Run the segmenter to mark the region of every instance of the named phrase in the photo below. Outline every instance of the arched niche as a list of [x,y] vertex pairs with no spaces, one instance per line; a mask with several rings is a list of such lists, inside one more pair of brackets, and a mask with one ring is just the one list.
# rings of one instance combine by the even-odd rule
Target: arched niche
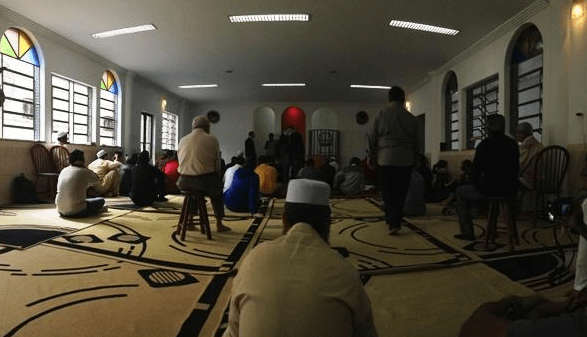
[[335,111],[331,109],[326,108],[322,108],[317,110],[312,114],[311,121],[311,129],[315,130],[319,129],[338,130],[338,117]]
[[305,112],[300,108],[295,106],[291,106],[286,108],[283,113],[281,119],[281,132],[285,131],[290,125],[301,134],[305,141],[306,127],[306,119]]
[[459,137],[460,131],[459,125],[460,125],[458,82],[456,74],[452,71],[449,71],[445,76],[443,88],[444,122],[445,131],[444,134],[444,146],[446,150],[456,150],[460,149]]
[[[259,107],[254,111],[253,116],[253,130],[255,134],[255,143],[257,155],[258,156],[265,153],[264,148],[265,141],[267,140],[270,133],[275,133],[276,117],[274,110],[269,107]],[[252,130],[246,130],[245,134]],[[275,139],[277,139],[279,135],[275,135]]]

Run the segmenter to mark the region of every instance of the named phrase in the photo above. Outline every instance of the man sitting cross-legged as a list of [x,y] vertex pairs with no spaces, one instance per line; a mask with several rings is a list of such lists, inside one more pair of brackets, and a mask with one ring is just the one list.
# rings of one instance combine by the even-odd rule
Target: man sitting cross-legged
[[223,337],[242,336],[284,337],[291,336],[378,336],[374,327],[370,301],[365,292],[357,271],[335,251],[329,247],[328,242],[330,228],[329,185],[323,182],[305,179],[296,179],[289,182],[283,218],[284,235],[277,239],[261,244],[254,248],[244,260],[233,283],[228,325]]
[[154,201],[168,201],[165,197],[166,192],[165,187],[165,174],[149,163],[150,158],[148,151],[142,151],[138,156],[137,163],[132,170],[132,186],[129,195],[135,205],[140,207],[152,205]]
[[112,197],[119,195],[120,175],[119,169],[123,164],[119,162],[109,160],[108,153],[104,150],[100,150],[96,155],[97,159],[88,165],[88,168],[96,173],[100,179],[99,183],[95,184],[93,187],[94,190],[99,196]]
[[70,166],[64,168],[60,173],[58,179],[56,201],[57,210],[61,216],[68,217],[84,217],[96,214],[106,210],[104,206],[105,202],[103,198],[94,198],[86,199],[86,191],[89,186],[100,181],[99,177],[92,171],[85,167],[85,160],[84,153],[79,150],[73,150],[69,156]]

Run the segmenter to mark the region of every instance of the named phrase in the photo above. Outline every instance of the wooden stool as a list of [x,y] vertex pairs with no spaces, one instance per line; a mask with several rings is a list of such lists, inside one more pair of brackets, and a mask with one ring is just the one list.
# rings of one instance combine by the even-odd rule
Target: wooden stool
[[192,227],[194,225],[193,218],[195,207],[197,207],[200,223],[201,233],[206,235],[209,240],[212,238],[211,233],[206,205],[206,201],[203,195],[188,193],[186,192],[176,232],[175,233],[180,235],[181,240],[185,242],[186,231],[188,227]]
[[500,214],[503,216],[506,227],[510,251],[514,251],[514,245],[519,245],[519,241],[517,228],[514,217],[512,213],[515,202],[515,197],[488,197],[488,214],[485,243],[488,248],[490,240],[494,241],[497,228],[498,217]]

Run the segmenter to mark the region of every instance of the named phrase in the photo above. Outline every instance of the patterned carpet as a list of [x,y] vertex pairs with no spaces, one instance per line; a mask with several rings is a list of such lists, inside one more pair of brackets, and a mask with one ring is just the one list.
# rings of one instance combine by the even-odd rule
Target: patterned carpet
[[[133,208],[128,198],[108,198],[109,213],[78,222],[60,219],[52,205],[19,208],[5,207],[0,214],[0,240],[9,229],[40,229],[54,232],[37,240],[12,234],[0,250],[0,336],[221,336],[225,325],[233,272],[248,252],[256,245],[282,235],[283,200],[265,199],[262,211],[265,217],[256,219],[247,214],[228,212],[224,221],[233,231],[217,233],[211,216],[212,240],[208,240],[198,231],[189,231],[186,240],[181,242],[174,233],[184,197],[176,196],[153,207]],[[462,321],[482,302],[513,294],[524,295],[536,290],[556,297],[569,287],[577,236],[561,237],[562,249],[553,244],[553,228],[532,228],[520,222],[522,242],[513,253],[500,245],[492,251],[482,251],[477,244],[454,239],[458,225],[453,217],[440,215],[435,206],[430,206],[426,216],[410,218],[397,236],[388,236],[382,213],[375,199],[331,199],[333,218],[330,242],[360,273],[371,298],[377,327],[381,336],[455,336]],[[481,225],[475,232],[482,236]],[[23,251],[13,247],[31,247]]]

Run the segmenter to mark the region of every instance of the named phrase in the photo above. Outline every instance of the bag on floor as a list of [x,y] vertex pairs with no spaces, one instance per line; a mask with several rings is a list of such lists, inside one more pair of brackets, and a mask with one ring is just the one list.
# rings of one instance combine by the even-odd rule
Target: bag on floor
[[27,179],[23,172],[21,175],[17,177],[13,180],[12,187],[12,194],[14,203],[37,203],[39,200],[33,182]]

